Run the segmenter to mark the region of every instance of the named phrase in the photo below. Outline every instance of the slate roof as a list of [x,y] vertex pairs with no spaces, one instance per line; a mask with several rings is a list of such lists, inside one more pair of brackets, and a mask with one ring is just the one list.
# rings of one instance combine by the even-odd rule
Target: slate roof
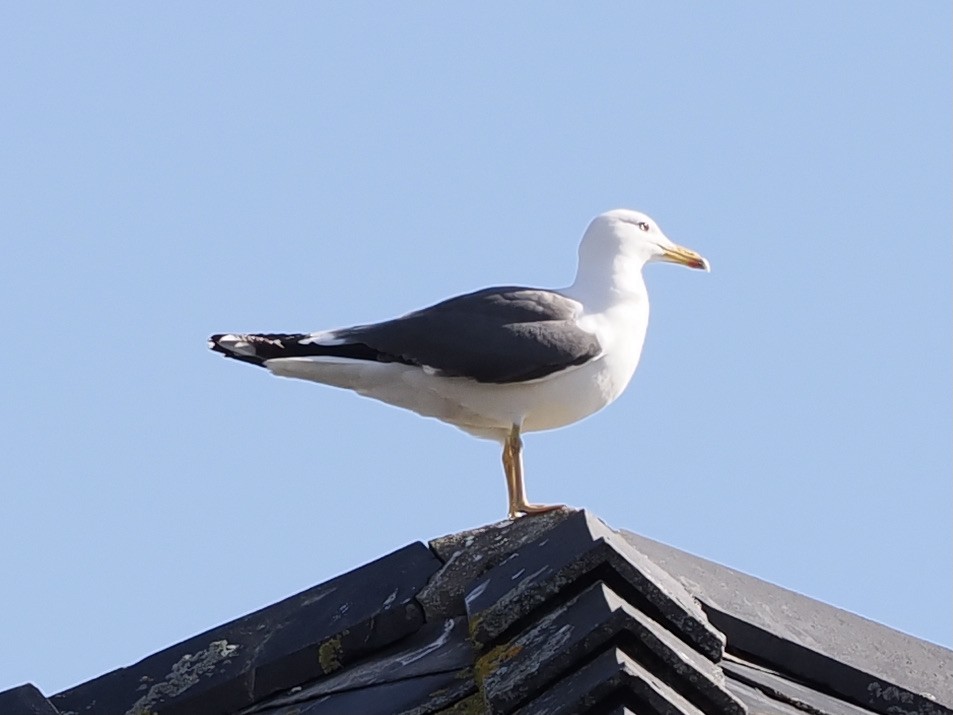
[[532,715],[605,714],[814,715],[953,715],[953,652],[776,586],[628,532],[612,530],[587,511],[566,511],[509,521],[404,547],[367,565],[68,690],[47,697],[30,684],[0,692],[0,715],[469,715],[478,713]]

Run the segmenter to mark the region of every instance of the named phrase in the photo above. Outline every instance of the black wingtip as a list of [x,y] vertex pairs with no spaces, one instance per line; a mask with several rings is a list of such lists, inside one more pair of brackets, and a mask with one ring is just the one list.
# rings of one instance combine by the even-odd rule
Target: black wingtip
[[224,349],[220,346],[218,341],[225,335],[223,334],[214,334],[209,337],[207,342],[209,349],[219,352],[224,352]]
[[228,358],[263,367],[264,359],[256,353],[251,343],[242,339],[247,336],[232,334],[213,334],[208,339],[208,347],[213,351],[221,354]]
[[214,334],[209,337],[207,342],[208,348],[215,352],[223,354],[227,356],[231,356],[234,354],[221,344],[221,340],[226,337],[228,337],[228,334]]

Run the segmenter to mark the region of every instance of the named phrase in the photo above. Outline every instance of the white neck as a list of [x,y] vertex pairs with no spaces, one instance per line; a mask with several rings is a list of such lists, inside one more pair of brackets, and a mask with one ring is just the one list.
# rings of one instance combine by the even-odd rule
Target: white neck
[[635,302],[648,304],[648,297],[642,274],[642,268],[649,257],[633,250],[631,242],[624,241],[620,235],[603,225],[593,223],[587,231],[579,247],[578,264],[575,282],[566,290],[568,294],[581,298],[595,310],[604,310],[621,302]]

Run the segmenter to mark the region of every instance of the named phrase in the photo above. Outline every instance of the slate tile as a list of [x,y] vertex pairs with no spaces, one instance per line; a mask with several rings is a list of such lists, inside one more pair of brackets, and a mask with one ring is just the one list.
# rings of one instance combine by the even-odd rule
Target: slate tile
[[445,673],[458,673],[472,667],[475,655],[467,636],[467,624],[464,618],[439,623],[428,624],[412,635],[362,661],[331,675],[304,686],[293,688],[291,692],[273,695],[242,712],[247,715],[317,699],[328,694],[389,683],[410,678]]
[[33,684],[26,684],[0,692],[0,715],[59,715],[59,712],[41,692]]
[[739,682],[755,688],[774,700],[789,704],[801,712],[817,712],[826,715],[872,715],[872,711],[843,701],[837,697],[817,690],[807,685],[793,681],[767,669],[750,664],[732,656],[727,656],[721,665],[732,681]]
[[460,616],[466,613],[464,598],[466,590],[470,583],[484,572],[504,559],[513,551],[530,542],[538,539],[574,511],[564,508],[536,516],[504,521],[432,540],[429,546],[445,564],[418,596],[418,600],[422,606],[428,621],[450,617]]
[[491,562],[501,556],[509,553],[516,547],[539,539],[542,535],[574,514],[581,514],[584,510],[563,507],[550,512],[526,518],[508,519],[476,528],[439,537],[430,541],[429,546],[442,561],[446,562],[453,554],[461,551],[478,553]]
[[420,629],[424,617],[413,596],[442,565],[429,548],[417,542],[348,573],[154,654],[134,665],[110,673],[54,696],[50,700],[61,710],[83,715],[140,715],[225,715],[237,711],[267,696],[333,672]]
[[672,574],[701,602],[711,623],[726,635],[731,648],[751,654],[777,670],[833,692],[846,701],[850,701],[880,713],[914,713],[925,715],[950,715],[953,711],[953,650],[918,639],[862,617],[630,532],[619,532],[624,539]]
[[516,711],[516,715],[575,715],[617,712],[625,707],[640,715],[707,715],[618,649],[610,649],[552,686],[546,692]]
[[474,685],[474,692],[470,695],[442,709],[435,711],[434,715],[484,715],[487,713],[481,694],[477,692]]
[[[750,713],[758,715],[805,715],[805,712],[772,697],[753,687],[735,680],[729,679],[729,686],[739,699],[744,702]],[[822,711],[810,712],[810,715],[829,715]]]
[[325,694],[308,701],[255,712],[265,715],[427,715],[437,712],[475,692],[476,688],[472,678],[462,677],[460,673],[447,672],[404,679],[392,682]]
[[[782,672],[812,684],[817,689],[832,692],[844,701],[852,702],[884,715],[953,715],[953,710],[925,695],[908,690],[799,644],[776,636],[734,616],[711,609],[710,619],[729,636],[732,647],[740,652],[752,655]],[[944,667],[940,662],[932,667]]]
[[597,580],[603,580],[621,596],[714,662],[718,661],[723,653],[724,637],[710,624],[699,606],[679,583],[645,556],[631,547],[613,531],[587,512],[574,512],[535,541],[521,547],[474,582],[465,598],[473,638],[478,647],[485,647],[547,600],[566,596]]
[[546,614],[515,638],[492,649],[477,660],[476,670],[483,683],[486,698],[495,711],[506,712],[544,690],[550,683],[570,672],[599,652],[616,647],[705,712],[729,715],[744,715],[745,707],[726,689],[724,675],[720,669],[644,614],[634,609],[600,581],[590,586],[580,594]]

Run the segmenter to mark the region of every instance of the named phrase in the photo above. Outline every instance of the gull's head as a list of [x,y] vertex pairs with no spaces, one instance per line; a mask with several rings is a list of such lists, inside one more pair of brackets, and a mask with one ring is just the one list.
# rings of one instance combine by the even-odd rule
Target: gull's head
[[637,211],[625,209],[617,209],[600,215],[594,219],[586,233],[586,241],[596,243],[601,250],[609,249],[639,261],[641,265],[655,261],[675,263],[706,271],[710,271],[709,262],[696,252],[676,244],[663,233],[655,221],[645,214]]

